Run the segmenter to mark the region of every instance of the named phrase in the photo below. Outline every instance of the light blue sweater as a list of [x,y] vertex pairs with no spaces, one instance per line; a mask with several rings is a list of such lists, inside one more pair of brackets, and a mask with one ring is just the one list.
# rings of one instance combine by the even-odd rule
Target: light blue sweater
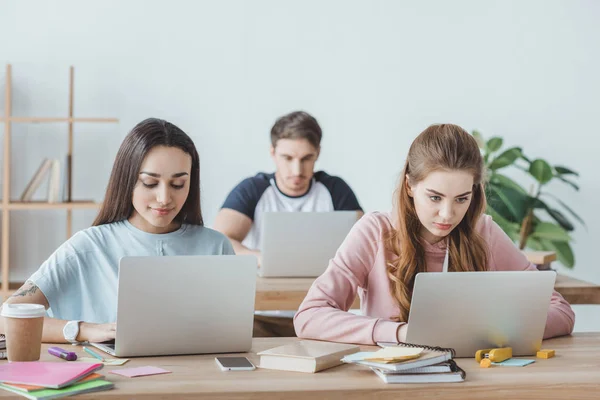
[[[224,255],[233,255],[234,251],[228,239],[220,233],[205,227],[194,225],[183,225],[176,231],[165,234],[153,234],[139,230],[126,220],[88,228],[77,233],[56,250],[29,279],[39,288],[46,297],[50,306],[48,316],[65,320],[79,320],[95,323],[103,323],[116,322],[118,277],[119,260],[125,256]],[[140,276],[140,284],[143,285],[144,276]]]

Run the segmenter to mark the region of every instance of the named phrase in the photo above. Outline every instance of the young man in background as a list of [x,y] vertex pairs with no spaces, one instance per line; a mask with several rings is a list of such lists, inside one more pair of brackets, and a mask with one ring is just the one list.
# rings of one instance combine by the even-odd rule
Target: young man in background
[[[230,192],[216,218],[213,228],[225,234],[230,240],[237,254],[249,254],[257,256],[260,268],[261,260],[261,239],[262,219],[265,212],[322,212],[347,210],[356,211],[358,219],[364,214],[353,191],[343,179],[330,175],[323,171],[314,172],[315,164],[320,154],[322,131],[316,119],[306,112],[296,111],[280,117],[271,129],[271,144],[270,153],[275,165],[275,173],[261,173],[245,179]],[[283,312],[274,313],[266,312],[255,315],[255,329],[254,336],[295,336],[291,318],[294,312]]]

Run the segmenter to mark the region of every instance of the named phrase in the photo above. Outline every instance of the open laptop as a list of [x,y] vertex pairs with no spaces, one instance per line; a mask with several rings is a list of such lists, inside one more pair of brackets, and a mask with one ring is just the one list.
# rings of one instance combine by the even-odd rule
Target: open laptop
[[331,258],[332,258],[357,219],[357,211],[336,211],[332,212],[266,212],[263,219],[262,232],[262,262],[258,272],[261,277],[315,277],[321,275],[326,269]]
[[257,262],[255,256],[144,256],[140,257],[124,257],[120,260],[118,289],[116,338],[113,344],[93,343],[89,344],[112,355],[121,357],[238,352],[246,352],[251,350]]
[[491,271],[485,272],[417,273],[413,293],[407,331],[406,342],[434,346],[455,348],[457,357],[474,357],[476,350],[501,347],[511,347],[515,356],[533,356],[541,347],[547,316],[556,275],[555,271]]

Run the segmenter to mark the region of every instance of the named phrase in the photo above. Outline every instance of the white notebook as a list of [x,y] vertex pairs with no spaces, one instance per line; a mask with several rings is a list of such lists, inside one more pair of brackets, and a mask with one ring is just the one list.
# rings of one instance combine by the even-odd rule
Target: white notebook
[[[431,366],[452,360],[453,356],[452,349],[429,348],[422,346],[424,349],[419,358],[412,359],[400,362],[392,363],[383,363],[363,360],[373,354],[373,352],[361,352],[345,356],[341,361],[348,363],[352,363],[389,371],[406,371],[412,369]],[[414,347],[419,347],[415,345]]]
[[[451,371],[443,372],[411,372],[415,369],[398,372],[394,372],[386,370],[382,370],[377,368],[370,368],[386,383],[443,383],[462,382],[466,379],[466,374],[452,359],[448,364]],[[435,366],[421,368],[422,370],[426,370]]]

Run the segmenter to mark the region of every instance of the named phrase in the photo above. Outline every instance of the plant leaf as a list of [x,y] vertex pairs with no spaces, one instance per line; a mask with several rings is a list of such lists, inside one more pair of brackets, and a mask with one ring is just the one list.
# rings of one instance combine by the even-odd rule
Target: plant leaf
[[539,222],[535,227],[533,233],[530,235],[539,239],[545,239],[558,242],[568,242],[572,239],[568,234],[563,228],[556,224],[548,222]]
[[555,209],[549,208],[545,209],[555,221],[558,222],[561,227],[567,231],[573,231],[574,227],[572,223],[559,211]]
[[479,131],[475,130],[473,130],[472,133],[472,135],[475,139],[480,149],[485,149],[485,141],[483,137]]
[[511,222],[504,218],[497,212],[488,204],[486,211],[486,213],[492,217],[493,221],[497,223],[504,232],[514,241],[518,240],[519,236],[519,224]]
[[500,137],[492,137],[487,141],[486,146],[486,150],[490,153],[492,153],[500,149],[503,143],[503,139]]
[[559,174],[562,175],[567,175],[571,174],[572,175],[579,176],[579,173],[576,172],[572,170],[562,166],[554,166],[555,171]]
[[553,172],[550,166],[545,160],[541,159],[535,159],[531,164],[529,169],[529,173],[542,185],[550,181],[553,177]]
[[572,269],[575,264],[575,259],[574,254],[570,245],[568,242],[551,242],[554,247],[554,251],[556,251],[558,259],[565,267]]
[[489,188],[488,203],[502,216],[511,222],[515,222],[520,223],[525,216],[529,202],[529,196],[525,195],[521,192],[509,187],[500,186],[491,183],[488,187]]
[[527,237],[526,246],[532,250],[537,251],[541,251],[545,250],[539,239],[531,236]]
[[490,179],[490,184],[493,184],[505,187],[508,187],[520,192],[524,195],[528,195],[527,191],[520,185],[510,178],[504,175],[498,173],[494,173]]
[[503,168],[510,165],[514,163],[516,159],[520,157],[522,150],[518,147],[513,147],[503,152],[492,161],[488,166],[488,168],[494,171],[498,169]]
[[554,251],[557,255],[558,261],[562,263],[565,267],[569,268],[573,268],[575,261],[573,252],[571,247],[569,243],[565,242],[556,242],[544,239],[537,240],[541,246],[540,250],[549,251]]
[[562,181],[568,184],[573,187],[576,191],[579,191],[579,186],[573,182],[567,179],[560,175],[555,176]]
[[559,211],[548,206],[545,202],[538,198],[535,198],[532,204],[533,208],[542,209],[546,210],[551,217],[564,229],[568,231],[573,231],[574,227],[572,223]]
[[584,226],[586,226],[586,225],[583,219],[568,206],[557,197],[550,193],[544,192],[541,194],[552,197],[556,201],[563,207],[574,217]]

